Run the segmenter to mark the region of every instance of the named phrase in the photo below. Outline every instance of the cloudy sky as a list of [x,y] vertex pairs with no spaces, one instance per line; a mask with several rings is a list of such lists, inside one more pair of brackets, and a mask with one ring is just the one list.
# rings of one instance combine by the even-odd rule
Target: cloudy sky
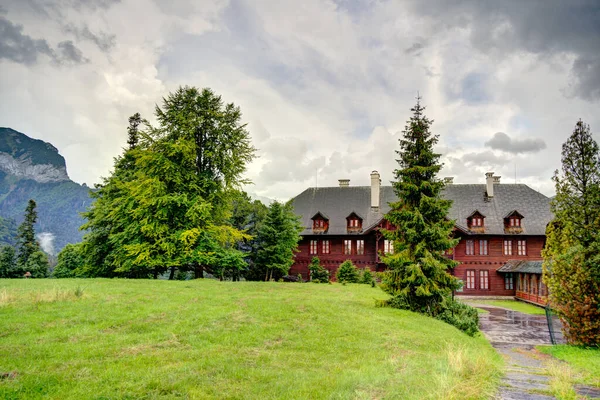
[[455,176],[455,183],[483,183],[485,171],[494,171],[505,182],[519,181],[547,194],[554,193],[550,177],[560,165],[560,149],[579,118],[590,124],[595,138],[600,141],[600,6],[599,0],[493,0],[403,1],[381,0],[170,0],[1,0],[0,9],[0,124],[54,144],[65,158],[71,179],[91,185],[110,173],[113,158],[125,147],[127,118],[136,112],[152,120],[154,105],[180,85],[208,87],[240,106],[260,156],[249,168],[248,177],[255,183],[246,190],[256,195],[287,200],[309,186],[335,186],[339,178],[351,178],[351,185],[368,185],[371,170],[379,170],[385,184],[391,180],[398,140],[418,91],[440,139],[438,148],[445,164],[441,176]]

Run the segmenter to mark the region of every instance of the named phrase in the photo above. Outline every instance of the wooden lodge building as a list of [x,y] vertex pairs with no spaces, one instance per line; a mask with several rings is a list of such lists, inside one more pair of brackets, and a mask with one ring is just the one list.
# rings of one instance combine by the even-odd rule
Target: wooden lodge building
[[[485,184],[455,184],[447,177],[443,197],[453,201],[448,217],[455,220],[454,234],[461,239],[459,243],[449,256],[461,263],[452,273],[463,281],[463,290],[457,294],[488,296],[516,296],[525,300],[541,304],[545,303],[546,289],[541,280],[541,251],[545,243],[545,228],[552,218],[549,198],[523,184],[500,184],[500,178],[487,172]],[[292,200],[294,210],[300,217],[304,228],[295,261],[290,271],[292,275],[301,274],[306,280],[309,276],[308,265],[314,256],[318,256],[323,266],[334,276],[339,264],[348,258],[361,269],[367,267],[381,272],[385,267],[380,258],[381,253],[393,252],[393,244],[383,238],[380,228],[393,229],[383,217],[390,210],[389,203],[397,200],[391,186],[381,186],[380,176],[377,171],[372,171],[370,186],[350,186],[349,180],[339,180],[339,187],[308,188]]]

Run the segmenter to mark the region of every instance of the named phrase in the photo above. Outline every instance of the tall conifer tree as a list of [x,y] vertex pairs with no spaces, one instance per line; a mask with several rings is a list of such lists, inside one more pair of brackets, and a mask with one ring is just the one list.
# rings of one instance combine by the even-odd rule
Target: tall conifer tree
[[35,231],[34,226],[37,220],[36,202],[32,199],[30,199],[26,208],[23,223],[18,227],[17,242],[17,264],[21,270],[25,268],[31,255],[36,252],[41,250],[39,244],[35,239]]
[[547,242],[543,254],[545,259],[544,268],[544,279],[549,288],[550,303],[558,312],[563,322],[567,339],[574,344],[600,345],[600,150],[598,144],[592,137],[589,126],[580,120],[576,124],[574,131],[562,148],[562,175],[556,170],[554,178],[556,194],[551,206],[555,218],[547,228]]
[[398,164],[399,168],[394,171],[395,179],[392,186],[399,201],[390,204],[391,209],[385,218],[398,229],[384,232],[386,239],[393,240],[395,253],[385,256],[384,260],[389,269],[385,274],[382,283],[382,288],[394,297],[390,302],[394,306],[432,315],[437,315],[445,309],[444,300],[459,286],[458,281],[449,271],[458,264],[444,256],[444,251],[451,249],[457,244],[458,240],[452,238],[453,221],[446,218],[452,202],[440,197],[445,184],[436,177],[442,166],[439,161],[440,155],[434,152],[433,147],[438,141],[438,136],[431,133],[430,128],[432,122],[423,113],[424,109],[418,96],[416,105],[411,109],[413,116],[407,121],[400,144]]

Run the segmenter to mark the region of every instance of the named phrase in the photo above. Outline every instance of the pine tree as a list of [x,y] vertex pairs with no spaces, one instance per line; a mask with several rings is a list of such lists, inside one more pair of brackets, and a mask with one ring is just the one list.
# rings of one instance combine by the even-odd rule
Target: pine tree
[[140,113],[136,113],[129,118],[128,137],[128,141],[127,141],[130,150],[135,148],[137,145],[139,140],[138,136],[138,132],[139,126],[142,121]]
[[438,137],[430,132],[431,121],[423,114],[424,108],[417,97],[417,103],[411,110],[413,114],[403,132],[403,137],[399,140],[400,146],[398,163],[400,167],[394,171],[395,179],[392,186],[399,201],[390,204],[391,210],[385,217],[397,230],[383,232],[386,238],[393,241],[395,252],[383,258],[389,269],[384,275],[381,287],[394,297],[389,304],[434,316],[444,311],[447,298],[458,287],[458,280],[449,273],[458,263],[445,257],[443,252],[452,248],[457,244],[458,240],[451,238],[454,222],[446,218],[452,202],[440,197],[445,184],[436,177],[442,166],[439,162],[440,155],[434,152],[433,147],[438,141]]
[[359,272],[356,266],[352,262],[351,260],[346,260],[341,263],[336,272],[336,280],[341,283],[358,283],[360,278]]
[[320,258],[316,256],[312,258],[310,263],[308,267],[309,271],[309,277],[311,282],[320,283],[329,283],[330,279],[330,275],[329,270],[325,269],[320,263]]
[[566,338],[573,344],[600,345],[600,152],[598,144],[592,137],[589,126],[580,120],[576,124],[574,131],[562,148],[562,174],[556,171],[553,179],[556,187],[556,196],[550,205],[555,219],[548,225],[546,246],[543,252],[544,260],[544,281],[548,285],[550,303],[562,319]]
[[294,254],[297,250],[297,245],[300,239],[299,233],[302,231],[298,218],[293,212],[289,204],[283,205],[275,200],[269,207],[268,213],[266,218],[258,233],[257,240],[260,246],[257,253],[256,262],[256,268],[259,268],[264,274],[264,280],[277,279],[287,274],[294,261]]
[[36,252],[41,251],[39,244],[35,238],[35,231],[34,226],[37,220],[36,202],[32,199],[30,199],[26,208],[23,223],[18,227],[17,240],[17,266],[25,272],[30,256]]

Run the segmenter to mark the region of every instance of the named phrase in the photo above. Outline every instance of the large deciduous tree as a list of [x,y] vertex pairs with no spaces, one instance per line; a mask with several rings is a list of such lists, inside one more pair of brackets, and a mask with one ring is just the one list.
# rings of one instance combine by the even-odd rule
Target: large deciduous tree
[[566,338],[573,344],[600,345],[600,152],[598,144],[591,135],[589,125],[578,121],[572,134],[562,147],[562,174],[557,170],[553,178],[556,189],[556,196],[551,203],[554,219],[547,228],[547,243],[543,252],[544,260],[544,279],[549,289],[550,303],[562,318]]
[[140,277],[157,276],[167,270],[192,270],[196,277],[202,277],[205,270],[225,276],[222,266],[236,270],[240,269],[239,260],[243,258],[234,245],[248,236],[230,224],[231,199],[235,190],[246,181],[242,177],[248,163],[253,159],[255,150],[250,142],[249,134],[241,120],[241,110],[232,104],[224,104],[221,98],[210,90],[182,87],[164,99],[162,106],[156,106],[157,127],[148,126],[145,131],[139,130],[140,118],[135,116],[130,119],[130,146],[115,163],[115,172],[98,188],[94,205],[85,215],[88,221],[84,228],[90,230],[82,249],[86,264],[97,275]]
[[257,240],[259,243],[255,264],[256,273],[260,272],[264,276],[264,280],[277,279],[287,274],[294,261],[294,254],[297,250],[297,245],[300,239],[301,226],[298,216],[294,213],[290,204],[284,204],[274,201],[269,207],[267,216],[258,233]]
[[384,275],[381,288],[394,297],[389,301],[391,305],[434,316],[443,312],[453,290],[459,288],[458,280],[450,273],[456,262],[444,256],[444,251],[451,249],[457,244],[458,240],[451,238],[454,222],[447,217],[451,202],[440,197],[445,184],[436,177],[442,166],[439,161],[440,155],[435,153],[433,148],[439,137],[431,133],[430,128],[432,122],[423,113],[424,109],[418,97],[416,105],[411,109],[413,114],[408,121],[403,132],[403,137],[399,140],[400,148],[397,152],[399,168],[394,171],[395,178],[393,189],[398,198],[398,202],[390,203],[391,209],[385,218],[398,229],[384,232],[386,238],[393,241],[395,253],[382,257],[389,269]]

